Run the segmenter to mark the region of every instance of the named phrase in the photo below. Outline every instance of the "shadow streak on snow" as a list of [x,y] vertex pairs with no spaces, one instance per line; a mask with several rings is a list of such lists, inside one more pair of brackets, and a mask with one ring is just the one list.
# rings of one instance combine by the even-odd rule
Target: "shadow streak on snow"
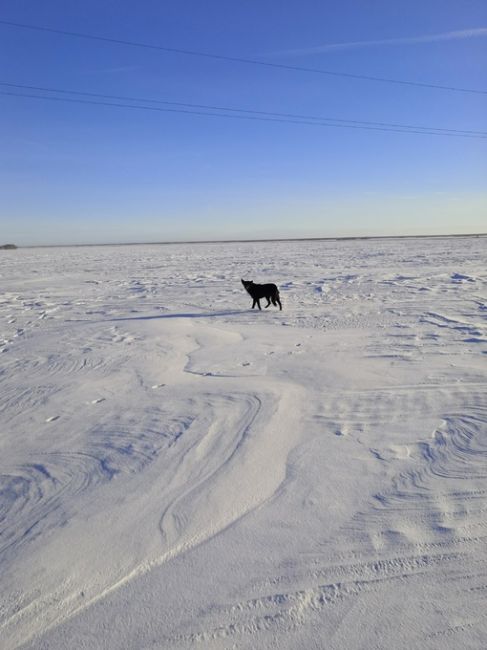
[[68,319],[64,322],[89,323],[114,322],[131,321],[158,320],[167,319],[190,318],[210,318],[217,317],[236,316],[254,312],[250,309],[247,310],[235,310],[208,312],[195,312],[173,313],[162,314],[147,316],[129,316],[109,318],[97,320],[81,319]]
[[193,313],[189,312],[183,313],[172,313],[149,316],[123,317],[108,319],[110,322],[115,321],[145,320],[181,318],[208,318],[222,316],[242,315],[249,312],[251,310],[234,310],[232,311],[204,312],[197,312]]

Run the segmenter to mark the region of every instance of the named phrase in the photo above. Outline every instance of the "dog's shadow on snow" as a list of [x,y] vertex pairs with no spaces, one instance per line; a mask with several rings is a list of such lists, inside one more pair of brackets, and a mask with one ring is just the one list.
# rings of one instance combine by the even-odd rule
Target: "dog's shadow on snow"
[[172,313],[163,314],[148,316],[132,316],[111,318],[109,322],[116,321],[145,320],[174,319],[177,318],[207,318],[242,315],[253,311],[250,309],[245,310],[220,311],[208,312],[194,312]]
[[146,316],[124,316],[97,320],[81,319],[68,319],[67,322],[78,323],[112,322],[135,321],[160,320],[169,319],[178,319],[189,318],[187,319],[224,317],[237,316],[247,314],[263,313],[258,310],[247,309],[245,310],[233,310],[206,312],[188,312],[168,313]]

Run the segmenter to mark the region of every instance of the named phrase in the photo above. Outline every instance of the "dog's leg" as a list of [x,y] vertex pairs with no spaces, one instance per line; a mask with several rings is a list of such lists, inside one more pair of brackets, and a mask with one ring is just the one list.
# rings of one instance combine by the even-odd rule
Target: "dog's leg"
[[276,296],[276,300],[279,306],[279,309],[282,310],[282,304],[281,304],[279,296]]
[[264,307],[268,308],[270,306],[271,302],[271,301],[268,297],[267,300],[268,301],[266,306]]
[[252,309],[254,309],[257,302],[257,301],[258,300],[254,299],[253,298]]
[[260,300],[258,299],[256,299],[257,305],[259,309],[260,311],[261,309]]

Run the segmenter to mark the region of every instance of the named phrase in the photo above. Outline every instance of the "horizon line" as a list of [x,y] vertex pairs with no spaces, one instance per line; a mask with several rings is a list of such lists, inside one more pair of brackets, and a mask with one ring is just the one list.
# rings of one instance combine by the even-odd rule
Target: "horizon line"
[[[487,232],[479,232],[475,233],[426,234],[386,235],[361,235],[339,236],[317,237],[293,237],[271,238],[230,239],[181,240],[156,241],[122,242],[80,243],[44,244],[16,245],[16,249],[25,248],[55,248],[78,247],[115,246],[136,246],[159,245],[194,244],[219,244],[242,243],[284,242],[317,241],[340,241],[390,239],[444,238],[471,237],[487,237]],[[0,249],[5,246],[8,244],[3,244]]]

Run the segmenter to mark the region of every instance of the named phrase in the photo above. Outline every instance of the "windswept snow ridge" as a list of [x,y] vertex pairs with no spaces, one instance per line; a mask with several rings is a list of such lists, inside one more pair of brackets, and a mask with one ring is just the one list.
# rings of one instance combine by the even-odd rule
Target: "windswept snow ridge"
[[[298,242],[38,249],[11,251],[0,259],[0,472],[0,638],[5,649],[124,648],[323,648],[482,648],[486,646],[487,568],[487,238]],[[252,310],[239,278],[279,284],[284,310]]]

